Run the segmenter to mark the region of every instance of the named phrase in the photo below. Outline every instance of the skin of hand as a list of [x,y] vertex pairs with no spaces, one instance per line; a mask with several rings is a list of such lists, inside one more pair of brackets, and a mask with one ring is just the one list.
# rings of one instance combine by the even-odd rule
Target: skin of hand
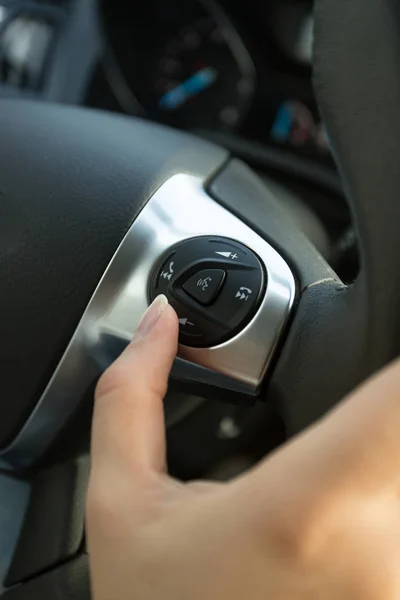
[[396,364],[358,390],[325,418],[273,454],[247,474],[225,484],[181,483],[170,478],[166,471],[163,403],[169,372],[177,350],[178,324],[176,315],[164,297],[159,297],[145,315],[130,346],[102,377],[97,387],[92,439],[92,465],[87,500],[87,530],[93,600],[400,600],[400,368]]

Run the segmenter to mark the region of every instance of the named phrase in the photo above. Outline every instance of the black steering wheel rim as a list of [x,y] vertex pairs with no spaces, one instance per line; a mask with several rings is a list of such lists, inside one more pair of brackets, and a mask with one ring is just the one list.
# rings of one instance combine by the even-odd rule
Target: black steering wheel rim
[[398,261],[400,246],[398,227],[400,212],[398,197],[400,178],[397,155],[400,136],[399,116],[400,112],[400,80],[397,76],[400,64],[399,5],[391,0],[367,2],[337,2],[322,0],[316,4],[315,87],[348,197],[360,243],[361,263],[360,275],[349,293],[356,296],[365,320],[365,347],[367,354],[367,371],[374,371],[398,355],[400,341],[399,332],[398,305],[400,294],[400,284],[398,278]]
[[[395,2],[338,2],[334,0],[318,0],[315,7],[314,82],[323,116],[348,200],[359,242],[361,268],[355,283],[346,287],[327,269],[321,269],[319,279],[316,271],[310,279],[303,270],[312,263],[312,257],[304,254],[305,246],[296,238],[301,257],[298,261],[292,235],[282,233],[274,239],[282,254],[295,263],[295,270],[300,274],[301,300],[267,390],[269,400],[274,401],[284,420],[289,436],[294,435],[322,416],[363,380],[396,357],[399,351],[398,300],[400,296],[397,261],[400,251],[398,190],[400,178],[396,152],[399,138],[400,83],[394,74],[399,72],[399,8]],[[231,200],[229,204],[257,231],[268,229],[263,202],[254,203],[250,212]]]

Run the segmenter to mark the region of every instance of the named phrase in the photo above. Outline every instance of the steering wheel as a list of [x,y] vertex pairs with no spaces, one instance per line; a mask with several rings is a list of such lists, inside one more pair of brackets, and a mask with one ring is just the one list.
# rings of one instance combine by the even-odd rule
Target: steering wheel
[[[154,295],[163,290],[179,312],[182,342],[171,380],[183,389],[200,391],[205,397],[222,396],[244,404],[260,399],[276,405],[291,436],[327,412],[351,389],[398,354],[400,339],[399,325],[400,175],[397,152],[400,136],[400,11],[393,0],[316,0],[315,87],[351,208],[360,244],[361,270],[353,286],[346,286],[290,220],[256,175],[224,150],[188,135],[139,120],[87,110],[22,101],[1,100],[0,121],[0,341],[1,355],[0,448],[3,470],[15,475],[35,466],[76,412],[91,396],[98,376],[128,342],[145,307]],[[24,524],[2,599],[89,598],[86,557],[79,538],[66,534],[76,553],[68,562],[41,575],[16,575],[15,558],[29,555],[25,532],[43,526],[31,522],[39,501],[29,507],[30,525]],[[227,316],[215,310],[209,298],[203,302],[199,293],[219,294],[225,300]],[[219,276],[217,289],[208,289],[211,278]],[[16,511],[17,495],[13,487],[12,506]]]

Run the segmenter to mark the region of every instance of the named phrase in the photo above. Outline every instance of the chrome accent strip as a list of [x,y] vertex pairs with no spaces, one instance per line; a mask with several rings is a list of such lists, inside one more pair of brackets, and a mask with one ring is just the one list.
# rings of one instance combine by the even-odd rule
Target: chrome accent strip
[[[236,217],[211,198],[204,189],[204,179],[186,174],[177,174],[162,185],[149,201],[130,229],[113,258],[90,302],[66,351],[37,406],[16,439],[3,453],[3,458],[13,465],[26,466],[44,451],[72,415],[99,375],[129,342],[148,303],[148,285],[149,277],[160,257],[176,243],[195,236],[214,235],[235,239],[252,249],[263,261],[268,277],[266,294],[256,314],[243,331],[227,342],[217,347],[199,349],[179,346],[179,375],[194,380],[199,372],[199,380],[230,389],[237,387],[254,395],[261,383],[292,308],[296,289],[294,277],[287,263],[269,244]],[[186,361],[204,368],[197,369],[191,364],[185,369]]]

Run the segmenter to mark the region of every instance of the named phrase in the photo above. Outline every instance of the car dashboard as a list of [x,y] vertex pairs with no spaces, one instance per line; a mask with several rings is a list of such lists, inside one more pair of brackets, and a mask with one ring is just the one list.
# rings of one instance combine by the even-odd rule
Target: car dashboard
[[251,0],[245,3],[209,0],[152,0],[139,4],[103,0],[101,7],[102,26],[107,40],[107,50],[104,63],[105,75],[112,94],[124,111],[198,133],[212,132],[235,133],[247,139],[291,152],[332,166],[328,139],[318,111],[311,83],[311,72],[313,29],[312,4],[309,0],[281,0],[267,3]]
[[62,102],[90,105],[137,115],[191,131],[235,133],[247,139],[302,155],[332,167],[328,138],[320,118],[311,83],[313,21],[311,0],[273,0],[267,3],[255,0],[244,3],[229,0],[153,0],[137,3],[119,0],[1,0],[0,8],[0,95],[35,96]]

